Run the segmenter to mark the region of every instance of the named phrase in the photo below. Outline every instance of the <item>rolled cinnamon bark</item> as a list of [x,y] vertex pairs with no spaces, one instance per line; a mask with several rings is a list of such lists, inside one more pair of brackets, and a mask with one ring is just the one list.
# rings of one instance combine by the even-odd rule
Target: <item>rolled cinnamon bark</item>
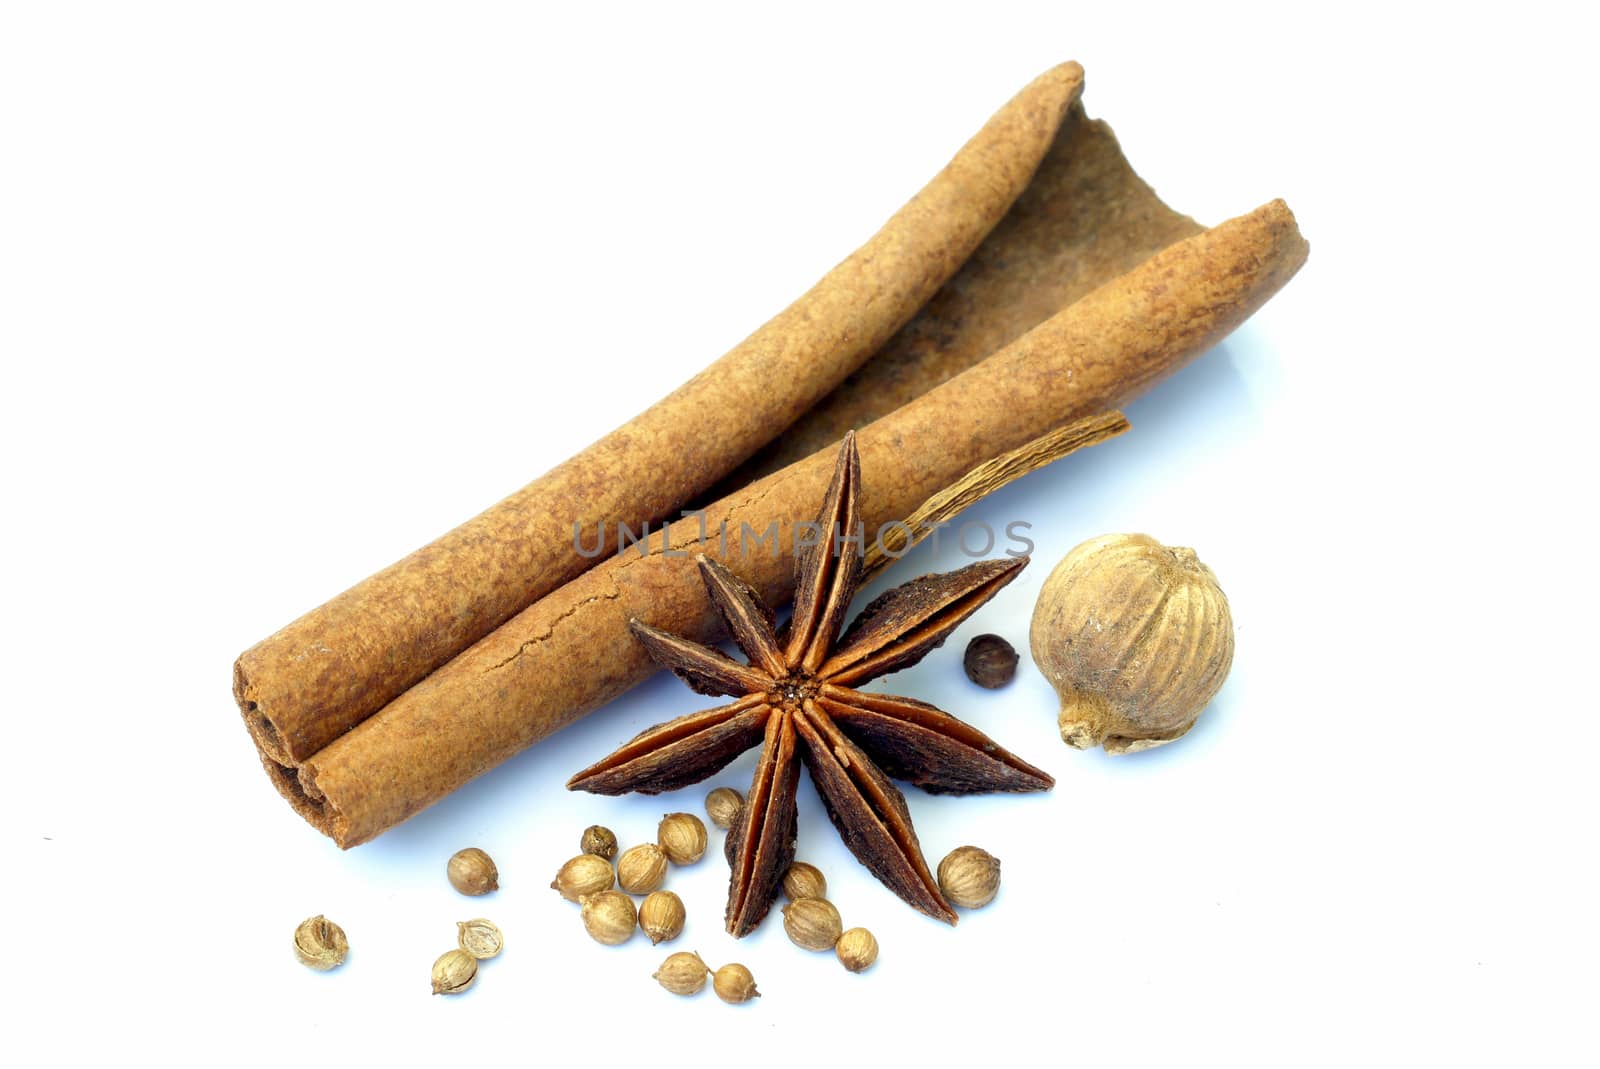
[[[673,528],[672,556],[658,536],[647,554],[616,556],[539,600],[295,770],[267,761],[278,784],[299,812],[345,848],[367,841],[495,765],[636,684],[654,669],[626,626],[630,616],[703,642],[718,638],[720,626],[692,562],[691,550],[718,556],[773,604],[791,596],[792,525],[811,519],[828,477],[832,457],[826,451],[795,463],[710,506],[706,517],[711,533],[728,524],[727,547],[714,535],[702,544],[692,523]],[[862,476],[861,511],[870,531],[901,517],[967,471],[1063,423],[1117,406],[1220,340],[1277,291],[1303,263],[1308,250],[1286,205],[1277,201],[1170,247],[1084,297],[976,366],[868,426],[858,436]],[[774,524],[779,532],[777,553],[758,539]]]
[[[511,616],[595,563],[574,549],[574,523],[591,532],[604,522],[615,540],[616,525],[670,517],[790,424],[883,345],[960,267],[1026,187],[1082,88],[1082,69],[1070,62],[1043,74],[1000,110],[930,183],[871,239],[787,309],[662,402],[480,515],[305,615],[239,656],[234,673],[235,698],[260,749],[269,760],[292,765],[308,758]],[[701,434],[705,411],[726,413],[713,440]]]
[[1203,230],[1199,224],[1166,206],[1129,165],[1109,125],[1086,117],[1081,101],[1074,103],[1027,189],[963,267],[877,354],[784,432],[718,485],[711,500],[837,442],[847,430],[862,428],[987,357],[1103,283],[1131,269],[1161,249]]

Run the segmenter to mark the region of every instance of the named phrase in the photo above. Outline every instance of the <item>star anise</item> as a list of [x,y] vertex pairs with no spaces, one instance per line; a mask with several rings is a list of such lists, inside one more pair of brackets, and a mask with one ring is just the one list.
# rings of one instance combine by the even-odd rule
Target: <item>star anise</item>
[[764,746],[743,811],[727,835],[725,850],[732,871],[726,923],[736,937],[752,932],[769,910],[794,851],[799,764],[803,761],[843,841],[872,873],[915,909],[953,924],[956,920],[921,852],[904,798],[890,776],[938,793],[1046,790],[1053,778],[1004,750],[981,732],[930,705],[907,698],[861,692],[859,685],[917,663],[1021,571],[1027,557],[984,561],[953,572],[915,579],[878,597],[841,636],[842,620],[861,577],[861,544],[848,536],[857,529],[858,457],[853,435],[847,435],[816,525],[816,543],[797,547],[794,613],[784,635],[774,629],[774,615],[745,583],[715,560],[698,557],[701,577],[749,664],[632,619],[631,628],[653,657],[700,693],[737,696],[737,701],[655,726],[570,780],[568,787],[601,794],[656,793],[702,781],[760,742]]

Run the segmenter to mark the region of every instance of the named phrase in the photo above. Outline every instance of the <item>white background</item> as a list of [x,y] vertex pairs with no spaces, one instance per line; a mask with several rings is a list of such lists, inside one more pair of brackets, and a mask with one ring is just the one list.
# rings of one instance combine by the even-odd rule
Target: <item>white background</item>
[[[5,468],[4,855],[9,957],[0,974],[13,1055],[156,1051],[178,1061],[660,1065],[855,1060],[1186,1064],[1461,1060],[1593,1064],[1595,984],[1593,386],[1592,90],[1580,30],[1540,4],[1469,8],[974,3],[947,8],[596,6],[589,15],[496,4],[17,4],[0,6],[0,424]],[[1059,777],[1048,797],[910,800],[928,856],[976,841],[1005,860],[1002,897],[952,930],[913,914],[853,863],[804,787],[799,853],[824,868],[846,920],[879,934],[882,962],[859,978],[789,945],[775,922],[738,945],[720,931],[726,869],[714,856],[670,879],[691,909],[682,947],[751,966],[766,997],[747,1008],[672,999],[649,980],[664,950],[597,947],[545,884],[594,820],[634,843],[671,807],[698,810],[703,789],[655,800],[568,796],[563,778],[639,729],[700,702],[659,678],[371,844],[343,854],[292,816],[262,776],[228,693],[233,656],[289,619],[487,505],[657,399],[779,309],[873,231],[1008,97],[1047,66],[1082,60],[1089,113],[1111,120],[1133,164],[1173,206],[1213,223],[1284,195],[1313,246],[1302,274],[1233,339],[1129,409],[1135,432],[995,495],[972,518],[1035,524],[1036,564],[927,663],[883,684],[964,715]],[[1024,646],[1032,601],[1051,564],[1084,536],[1133,529],[1197,548],[1230,593],[1239,627],[1236,669],[1215,705],[1182,743],[1129,759],[1070,752],[1055,738],[1053,694],[1029,663],[1008,691],[979,692],[958,668],[966,637],[990,629]],[[466,998],[429,998],[426,974],[463,917],[496,919],[510,944]],[[343,970],[315,976],[289,954],[294,924],[321,911],[345,925],[355,949]],[[502,892],[465,901],[444,883],[444,858],[471,843],[500,860]],[[957,563],[921,550],[898,577]],[[745,785],[749,756],[712,782]]]

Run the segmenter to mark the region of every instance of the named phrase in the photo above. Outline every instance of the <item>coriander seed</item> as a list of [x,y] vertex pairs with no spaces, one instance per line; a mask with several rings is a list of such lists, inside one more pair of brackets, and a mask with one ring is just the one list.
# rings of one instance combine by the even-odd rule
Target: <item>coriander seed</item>
[[835,948],[838,959],[847,970],[853,973],[860,973],[871,967],[877,959],[879,951],[877,940],[868,929],[857,927],[843,932]]
[[496,925],[486,919],[479,918],[473,920],[458,922],[458,944],[460,948],[473,956],[476,960],[485,960],[495,957],[501,953],[504,943],[502,934]]
[[450,858],[447,867],[447,875],[452,886],[463,895],[476,896],[487,894],[498,889],[498,873],[496,865],[487,853],[476,847],[460,850]]
[[782,879],[783,892],[791,901],[803,898],[825,898],[827,886],[824,876],[816,867],[804,862],[794,862],[787,869]]
[[686,919],[686,911],[682,901],[673,891],[659,890],[649,894],[638,908],[638,921],[641,928],[650,939],[653,945],[674,939],[682,933]]
[[615,885],[615,873],[610,862],[595,854],[579,854],[562,865],[551,885],[567,901],[578,902],[585,896],[610,889]]
[[709,793],[705,802],[705,809],[713,824],[722,829],[729,829],[742,811],[744,800],[739,791],[728,787],[719,787]]
[[625,893],[615,890],[607,890],[583,897],[581,901],[580,916],[587,931],[596,941],[606,945],[619,945],[626,942],[632,936],[637,920],[637,915],[632,899]]
[[957,848],[944,858],[938,866],[937,877],[940,889],[950,903],[959,907],[973,909],[988,905],[997,895],[1000,882],[1000,861],[983,849],[970,845]]
[[343,963],[348,953],[348,941],[342,928],[321,914],[304,920],[296,929],[294,935],[294,949],[297,959],[306,966],[321,971],[326,971],[337,967]]
[[608,828],[598,825],[590,825],[583,833],[580,840],[581,853],[596,856],[608,861],[614,858],[618,849],[618,842],[614,833]]
[[653,976],[663,988],[676,995],[687,996],[699,993],[705,986],[711,970],[696,952],[678,952],[669,956],[658,971]]
[[983,634],[973,638],[969,643],[964,655],[963,666],[966,674],[971,681],[987,689],[998,689],[1011,682],[1015,676],[1019,658],[1016,649],[1003,637],[993,634]]
[[842,933],[842,920],[835,906],[825,899],[804,897],[794,900],[783,908],[783,922],[785,930],[792,942],[804,949],[815,951],[833,950]]
[[761,996],[750,969],[741,964],[731,963],[722,966],[716,970],[712,980],[713,990],[723,1001],[732,1004],[740,1004]]
[[631,894],[647,894],[660,888],[664,882],[668,863],[667,855],[656,843],[644,843],[630,848],[622,853],[617,860],[617,883],[622,890]]
[[703,822],[691,813],[679,812],[665,815],[658,826],[658,843],[670,862],[676,865],[688,865],[697,862],[704,856],[707,846],[707,832]]
[[432,992],[436,995],[442,994],[449,995],[458,994],[468,989],[474,982],[478,968],[478,959],[466,951],[458,948],[448,951],[437,959],[432,968]]

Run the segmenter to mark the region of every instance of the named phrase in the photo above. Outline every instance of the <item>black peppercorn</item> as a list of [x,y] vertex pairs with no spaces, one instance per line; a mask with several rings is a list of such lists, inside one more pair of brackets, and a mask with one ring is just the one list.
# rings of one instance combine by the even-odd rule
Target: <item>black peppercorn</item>
[[988,689],[997,689],[1006,685],[1014,678],[1018,661],[1018,654],[1012,645],[1003,638],[994,634],[984,634],[975,637],[969,643],[964,656],[964,668],[967,675],[973,682]]

